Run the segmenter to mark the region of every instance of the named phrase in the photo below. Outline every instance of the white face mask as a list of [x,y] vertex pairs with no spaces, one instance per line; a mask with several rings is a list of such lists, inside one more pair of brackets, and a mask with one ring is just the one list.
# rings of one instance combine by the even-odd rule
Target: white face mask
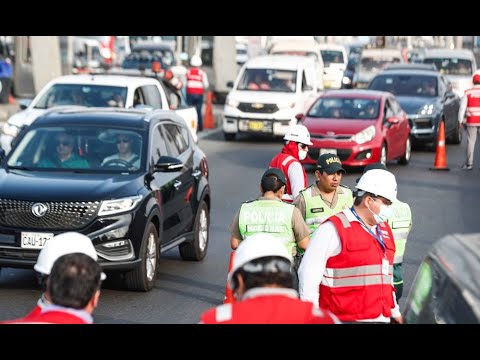
[[389,219],[388,218],[392,216],[392,212],[390,208],[386,205],[382,203],[380,206],[380,209],[378,214],[375,214],[369,207],[368,209],[372,214],[377,224],[384,222],[385,222]]
[[308,152],[305,150],[300,150],[298,151],[299,159],[300,160],[304,160],[306,157]]

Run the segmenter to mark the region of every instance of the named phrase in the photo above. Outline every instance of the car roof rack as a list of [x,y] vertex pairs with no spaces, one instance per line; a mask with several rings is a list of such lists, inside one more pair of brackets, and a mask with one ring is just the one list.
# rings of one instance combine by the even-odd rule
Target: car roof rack
[[437,67],[433,64],[417,63],[405,63],[401,64],[387,64],[383,70],[419,70],[434,71],[438,71]]

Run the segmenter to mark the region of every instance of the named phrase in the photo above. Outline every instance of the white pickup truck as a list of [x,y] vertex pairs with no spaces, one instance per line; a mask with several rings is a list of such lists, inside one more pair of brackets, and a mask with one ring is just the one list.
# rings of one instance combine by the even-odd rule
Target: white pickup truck
[[178,91],[165,80],[146,76],[81,74],[83,75],[68,75],[59,77],[49,82],[38,94],[33,100],[20,100],[20,106],[22,110],[12,115],[2,127],[0,135],[0,145],[7,154],[10,150],[12,141],[24,127],[29,125],[40,115],[52,107],[60,106],[115,107],[127,108],[142,107],[151,107],[155,109],[173,110],[184,119],[192,133],[193,139],[197,142],[197,127],[198,117],[194,107],[188,107],[183,99],[180,91]]

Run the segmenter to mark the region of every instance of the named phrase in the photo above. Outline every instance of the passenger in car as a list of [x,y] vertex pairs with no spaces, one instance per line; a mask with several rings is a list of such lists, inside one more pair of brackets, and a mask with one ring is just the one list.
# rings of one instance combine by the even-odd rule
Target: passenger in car
[[107,157],[102,161],[101,165],[102,167],[118,165],[127,167],[131,169],[138,169],[140,166],[140,159],[139,155],[135,154],[132,149],[132,142],[133,140],[131,136],[126,134],[121,134],[116,136],[116,141],[118,153],[112,155]]
[[56,136],[55,141],[55,145],[56,153],[46,158],[41,159],[37,164],[38,167],[47,168],[89,168],[89,165],[86,159],[82,158],[74,152],[73,153],[74,140],[73,136],[64,132],[62,132]]

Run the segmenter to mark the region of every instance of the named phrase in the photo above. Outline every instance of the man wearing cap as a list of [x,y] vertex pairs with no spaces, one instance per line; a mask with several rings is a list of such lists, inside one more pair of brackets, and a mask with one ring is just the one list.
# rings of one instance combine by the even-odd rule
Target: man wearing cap
[[327,310],[317,308],[312,303],[298,299],[298,293],[293,288],[293,276],[290,270],[292,265],[292,258],[288,251],[278,239],[270,234],[256,234],[246,238],[238,247],[228,279],[230,286],[233,290],[237,302],[225,304],[205,311],[200,318],[200,323],[205,324],[333,324],[339,322],[337,318]]
[[391,215],[389,207],[397,196],[397,183],[394,175],[387,170],[375,169],[363,174],[356,186],[358,190],[353,207],[342,211],[330,217],[317,228],[313,235],[299,268],[299,290],[301,298],[312,302],[322,308],[328,309],[344,322],[391,323],[402,323],[403,321],[395,296],[395,290],[393,286],[393,268],[395,248],[394,238],[390,227],[385,221]]
[[[37,316],[44,308],[52,303],[50,295],[47,288],[47,281],[55,261],[62,256],[71,253],[82,253],[89,256],[94,260],[97,261],[97,254],[90,238],[78,232],[65,232],[57,235],[47,242],[40,252],[35,265],[34,264],[34,269],[39,275],[39,282],[42,289],[42,294],[36,305],[29,314],[19,320],[27,321],[31,318]],[[101,281],[105,280],[106,276],[102,271],[101,276]]]
[[[345,171],[342,167],[341,161],[337,155],[328,153],[320,155],[317,161],[317,168],[315,171],[316,183],[301,191],[295,199],[293,203],[300,211],[310,229],[310,235],[325,220],[329,217],[341,211],[346,208],[350,208],[353,204],[353,198],[352,191],[346,186],[340,184]],[[303,250],[297,248],[297,255],[295,258],[295,267],[297,270],[303,254]]]
[[262,196],[255,200],[244,202],[237,213],[230,227],[231,237],[231,247],[235,250],[243,239],[254,234],[261,233],[271,233],[275,238],[281,239],[291,255],[295,255],[296,249],[296,245],[302,249],[306,248],[310,239],[309,236],[309,230],[299,211],[296,207],[280,200],[284,193],[286,184],[285,174],[279,168],[269,168],[263,174],[260,185]]
[[97,306],[100,296],[101,278],[102,271],[100,265],[88,255],[81,253],[72,253],[61,256],[57,259],[54,264],[47,282],[47,290],[51,298],[52,303],[48,305],[38,314],[21,319],[3,322],[13,324],[89,324],[93,323],[92,313]]
[[[403,273],[402,269],[403,257],[405,252],[407,239],[413,223],[410,205],[397,199],[391,202],[393,203],[390,207],[392,214],[387,221],[391,228],[394,236],[394,240],[396,248],[394,260],[393,273],[393,282],[396,292],[395,291],[397,303],[400,299],[403,292]],[[369,165],[364,168],[364,173],[370,170],[377,169],[388,170],[382,163],[375,163]]]

